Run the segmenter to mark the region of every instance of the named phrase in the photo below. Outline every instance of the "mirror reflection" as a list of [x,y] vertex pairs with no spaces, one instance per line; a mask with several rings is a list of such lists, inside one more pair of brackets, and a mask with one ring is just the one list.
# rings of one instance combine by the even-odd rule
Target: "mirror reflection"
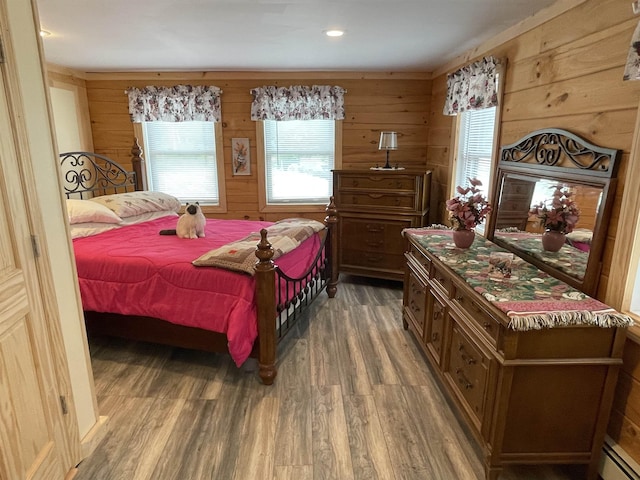
[[579,280],[584,280],[599,209],[603,198],[603,187],[559,181],[555,179],[506,174],[503,178],[499,190],[498,206],[494,234],[494,242],[509,248],[529,255]]

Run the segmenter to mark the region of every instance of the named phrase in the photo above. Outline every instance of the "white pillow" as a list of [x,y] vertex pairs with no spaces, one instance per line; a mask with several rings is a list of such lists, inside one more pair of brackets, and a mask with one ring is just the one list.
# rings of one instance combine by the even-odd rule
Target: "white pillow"
[[181,207],[180,201],[175,197],[161,192],[145,191],[137,191],[103,196],[91,198],[90,201],[103,205],[111,210],[117,215],[124,219],[125,218],[150,212],[165,211],[178,212]]
[[66,202],[67,211],[70,224],[89,223],[101,223],[116,224],[121,222],[122,218],[105,206],[95,202],[91,202],[87,200],[73,199],[67,199]]
[[179,215],[172,211],[159,211],[157,212],[149,212],[124,218],[122,224],[120,225],[125,226],[132,225],[168,216],[178,217]]
[[120,225],[115,224],[101,223],[87,222],[89,223],[74,224],[70,226],[70,231],[72,239],[81,238],[94,235],[115,229],[120,228]]

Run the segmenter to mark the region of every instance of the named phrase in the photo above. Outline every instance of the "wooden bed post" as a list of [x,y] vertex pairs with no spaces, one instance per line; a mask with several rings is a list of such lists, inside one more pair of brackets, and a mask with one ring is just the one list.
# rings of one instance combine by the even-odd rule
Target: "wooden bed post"
[[271,385],[274,381],[277,374],[277,369],[275,365],[277,341],[276,334],[275,266],[272,259],[274,251],[271,245],[267,240],[267,229],[260,230],[261,240],[256,249],[256,255],[259,260],[255,268],[257,295],[257,313],[259,349],[258,355],[259,375],[264,385]]
[[327,214],[324,220],[324,222],[328,229],[328,248],[327,252],[330,252],[330,262],[328,266],[329,271],[328,274],[327,293],[329,298],[334,298],[336,294],[339,274],[338,265],[338,212],[334,200],[334,196],[330,196],[330,201],[325,210]]
[[132,161],[132,167],[135,174],[135,187],[136,191],[146,191],[147,187],[145,167],[145,161],[142,155],[143,151],[138,142],[137,137],[134,137],[134,143],[131,149]]

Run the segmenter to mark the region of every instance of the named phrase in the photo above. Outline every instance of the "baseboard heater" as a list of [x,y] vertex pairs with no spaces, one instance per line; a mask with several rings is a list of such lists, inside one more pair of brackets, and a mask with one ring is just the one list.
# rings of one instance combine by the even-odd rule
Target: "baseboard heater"
[[640,467],[614,440],[607,436],[603,448],[603,453],[600,466],[600,475],[603,480],[640,480]]

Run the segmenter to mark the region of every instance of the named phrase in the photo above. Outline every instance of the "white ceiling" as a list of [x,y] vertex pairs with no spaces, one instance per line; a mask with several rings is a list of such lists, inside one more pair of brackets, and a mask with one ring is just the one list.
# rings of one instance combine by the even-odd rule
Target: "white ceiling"
[[[554,0],[221,0],[37,0],[42,29],[52,32],[44,41],[46,62],[83,71],[140,71],[195,70],[199,71],[286,70],[361,71],[430,71],[555,2]],[[345,29],[345,36],[338,38],[327,38],[322,32],[333,28]]]

